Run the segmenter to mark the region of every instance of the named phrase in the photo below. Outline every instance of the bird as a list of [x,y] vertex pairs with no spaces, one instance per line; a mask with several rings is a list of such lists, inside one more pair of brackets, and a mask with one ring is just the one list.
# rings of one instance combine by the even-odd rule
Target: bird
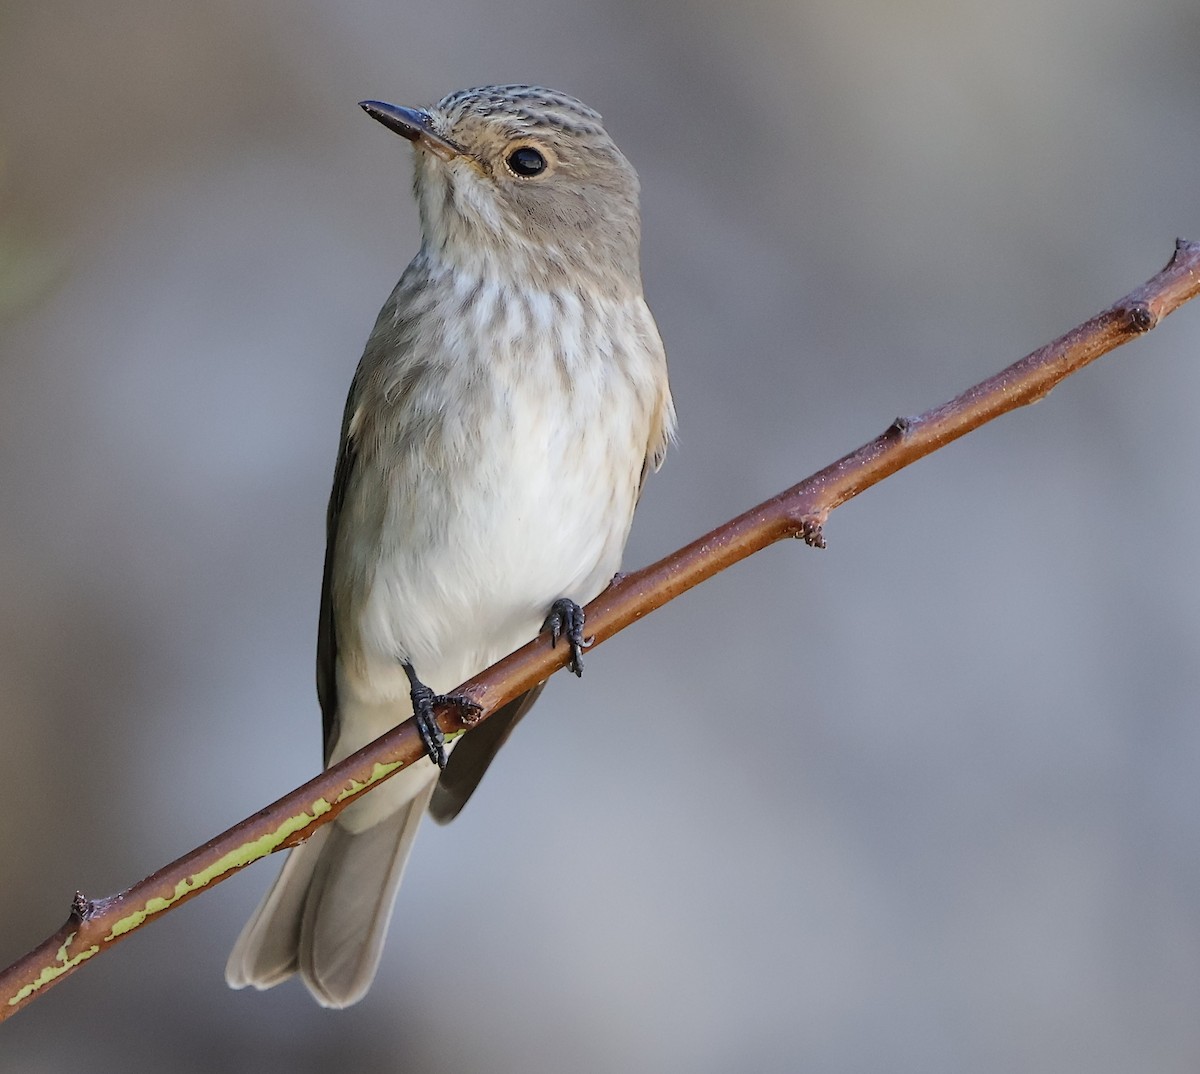
[[498,750],[540,693],[544,682],[452,741],[445,741],[431,714],[435,702],[470,703],[447,692],[546,630],[553,644],[565,638],[576,675],[582,670],[583,606],[616,575],[645,478],[661,464],[677,424],[660,334],[642,293],[639,178],[594,111],[570,95],[540,86],[513,84],[462,89],[423,109],[362,101],[364,112],[412,144],[421,245],[376,319],[349,389],[326,521],[326,550],[318,627],[317,680],[327,767],[413,716],[429,754],[356,801],[296,848],[235,943],[225,971],[229,986],[267,989],[298,973],[317,1003],[338,1009],[361,1000],[376,975],[395,898],[422,816],[445,823],[459,813]]

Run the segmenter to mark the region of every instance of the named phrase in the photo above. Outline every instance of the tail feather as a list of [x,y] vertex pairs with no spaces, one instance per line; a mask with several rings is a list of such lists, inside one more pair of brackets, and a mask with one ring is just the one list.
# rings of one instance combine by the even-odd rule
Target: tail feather
[[242,930],[227,961],[225,975],[228,986],[238,989],[251,985],[260,990],[270,988],[292,976],[298,969],[298,949],[305,900],[312,874],[333,826],[328,824],[318,829],[309,840],[289,852],[280,874]]
[[317,1001],[327,1007],[347,1007],[364,997],[377,970],[395,897],[421,820],[435,785],[434,780],[407,803],[369,828],[353,833],[335,821],[322,827],[307,842],[291,851],[280,875],[237,939],[227,964],[226,979],[231,987],[269,988],[298,972]]
[[322,852],[305,901],[298,952],[300,973],[316,1000],[326,1007],[346,1007],[363,998],[377,971],[397,891],[420,823],[436,781],[432,782],[405,806],[368,830],[354,834],[337,827],[328,848]]

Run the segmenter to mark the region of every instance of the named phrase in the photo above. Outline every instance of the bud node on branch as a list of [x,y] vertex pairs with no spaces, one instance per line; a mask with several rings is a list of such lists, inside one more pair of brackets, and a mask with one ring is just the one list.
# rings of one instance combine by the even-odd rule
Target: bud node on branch
[[1135,303],[1126,310],[1129,325],[1132,330],[1139,333],[1143,333],[1152,329],[1158,323],[1158,317],[1147,303]]

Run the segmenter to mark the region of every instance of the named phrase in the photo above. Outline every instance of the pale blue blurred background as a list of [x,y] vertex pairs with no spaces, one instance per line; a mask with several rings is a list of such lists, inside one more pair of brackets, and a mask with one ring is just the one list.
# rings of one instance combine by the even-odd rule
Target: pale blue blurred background
[[[646,286],[669,347],[681,440],[645,496],[626,561],[638,567],[865,441],[895,417],[934,405],[1104,307],[1162,266],[1178,234],[1200,239],[1200,9],[1194,0],[660,3],[449,0],[160,4],[6,0],[0,22],[0,963],[14,958],[60,925],[76,887],[96,896],[125,886],[308,777],[320,761],[312,666],[325,507],[344,392],[375,313],[417,244],[407,147],[356,109],[365,96],[416,105],[484,81],[541,81],[597,106],[643,176]],[[833,516],[826,553],[780,546],[725,574],[595,652],[583,682],[556,680],[458,823],[421,836],[376,988],[352,1011],[321,1012],[296,985],[261,995],[228,992],[221,977],[228,946],[279,865],[263,862],[108,953],[0,1029],[4,1072],[691,1072],[1194,1071],[1200,1062],[1200,580],[1196,566],[1200,304],[1053,393],[886,483]]]

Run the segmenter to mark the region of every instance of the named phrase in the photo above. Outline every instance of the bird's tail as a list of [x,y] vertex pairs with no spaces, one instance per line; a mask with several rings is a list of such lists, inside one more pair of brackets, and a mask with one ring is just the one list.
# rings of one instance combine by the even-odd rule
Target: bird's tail
[[299,972],[307,987],[322,1006],[339,1008],[353,1004],[365,995],[377,970],[394,901],[415,836],[436,782],[431,783],[397,810],[363,831],[353,832],[336,821],[322,826],[309,840],[291,851],[280,875],[238,937],[226,967],[226,980],[231,987],[269,988]]

